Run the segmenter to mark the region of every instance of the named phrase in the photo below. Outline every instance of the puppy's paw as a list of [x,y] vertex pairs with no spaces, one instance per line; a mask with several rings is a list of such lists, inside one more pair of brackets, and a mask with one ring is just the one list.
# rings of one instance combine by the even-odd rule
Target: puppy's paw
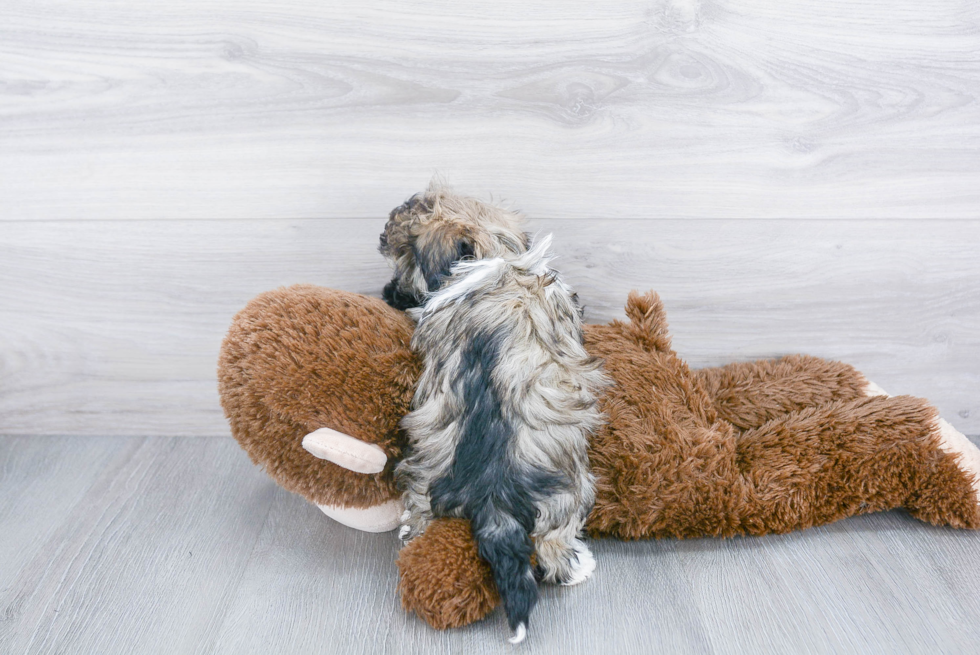
[[424,533],[430,521],[424,517],[420,516],[410,515],[407,517],[403,515],[402,520],[402,525],[399,530],[399,539],[405,544]]
[[541,581],[568,586],[578,584],[586,580],[594,571],[596,564],[594,557],[586,545],[580,540],[576,538],[568,542],[556,541],[544,541],[537,544],[538,569],[537,573]]
[[594,571],[596,566],[596,562],[590,550],[581,542],[577,542],[574,547],[575,555],[569,562],[570,565],[566,576],[559,582],[563,585],[568,586],[579,584],[589,578]]

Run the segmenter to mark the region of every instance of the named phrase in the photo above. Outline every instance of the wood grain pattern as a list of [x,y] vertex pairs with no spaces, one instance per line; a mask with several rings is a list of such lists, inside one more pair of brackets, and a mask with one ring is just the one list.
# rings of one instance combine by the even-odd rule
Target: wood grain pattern
[[[155,435],[223,435],[228,433],[217,399],[215,372],[218,348],[233,315],[254,295],[280,285],[305,282],[379,296],[389,271],[374,248],[383,220],[6,222],[0,255],[0,434]],[[620,316],[629,289],[657,289],[664,297],[676,349],[696,367],[802,352],[851,362],[892,394],[910,393],[931,399],[949,421],[966,434],[980,434],[980,221],[819,221],[796,223],[768,221],[540,221],[530,223],[533,230],[554,232],[558,266],[583,299],[589,322],[604,322]]]
[[[223,620],[229,597],[237,585],[267,515],[275,485],[249,463],[234,442],[222,440],[94,438],[80,441],[68,439],[1,440],[3,450],[40,450],[61,468],[85,465],[72,451],[98,453],[112,447],[116,455],[98,470],[97,480],[87,488],[76,485],[72,476],[47,476],[47,486],[62,493],[36,507],[43,516],[70,514],[39,545],[11,531],[3,518],[4,540],[28,551],[26,559],[0,562],[0,573],[9,580],[0,599],[4,617],[0,648],[3,653],[92,653],[153,652],[190,653],[207,643]],[[44,475],[46,466],[19,465],[19,475]],[[20,501],[25,488],[6,488],[4,497]]]
[[[501,611],[465,629],[436,632],[400,608],[396,592],[396,536],[356,532],[330,521],[309,503],[274,486],[230,439],[128,438],[0,438],[0,548],[5,557],[0,558],[0,653],[72,653],[315,654],[512,653]],[[525,649],[542,654],[645,653],[709,654],[770,653],[972,653],[980,636],[979,569],[980,533],[930,527],[899,511],[862,516],[803,532],[759,538],[590,542],[599,564],[593,578],[573,588],[544,587]]]
[[541,217],[883,217],[980,217],[980,4],[966,0],[827,0],[629,0],[547,3],[366,0],[355,2],[181,0],[140,6],[98,0],[4,1],[0,18],[0,218],[29,219],[379,217],[438,172],[467,192],[499,194]]
[[[356,533],[331,522],[306,502],[275,487],[229,439],[185,439],[181,436],[227,435],[213,380],[218,347],[232,315],[257,292],[301,281],[377,295],[387,273],[373,247],[387,211],[439,173],[464,192],[501,197],[537,217],[536,228],[555,231],[560,266],[586,302],[592,322],[618,317],[629,288],[655,288],[664,296],[677,349],[697,367],[800,351],[852,362],[890,392],[927,396],[962,432],[980,432],[980,4],[967,0],[781,0],[569,0],[561,3],[363,0],[356,2],[189,0],[137,4],[112,0],[5,0],[0,6],[0,436],[0,456],[0,653],[510,653],[502,615],[448,634],[433,632],[397,606],[394,536]],[[933,528],[889,512],[790,535],[753,539],[594,543],[599,565],[595,579],[576,589],[546,589],[527,646],[540,653],[963,653],[980,642],[980,534]],[[683,218],[814,218],[846,221],[687,221]]]
[[[951,572],[964,569],[968,584],[975,584],[974,564],[977,554],[960,539],[975,540],[976,534],[954,532],[921,525],[903,513],[894,512],[865,516],[812,530],[764,539],[741,538],[723,542],[704,540],[680,542],[690,556],[684,558],[684,572],[690,579],[696,604],[722,629],[710,630],[712,652],[733,654],[749,652],[876,653],[971,652],[978,632],[963,619],[978,608],[975,599],[958,600],[958,593],[938,592]],[[934,547],[941,551],[937,558],[927,554]]]
[[[2,437],[0,441],[0,537],[0,589],[12,590],[20,572],[32,561],[38,551],[51,542],[61,525],[68,520],[106,468],[118,458],[120,442],[106,439],[64,439],[37,437]],[[4,597],[3,609],[0,613],[0,644],[8,640],[10,626],[19,618],[24,602],[29,598],[30,590],[21,588]]]

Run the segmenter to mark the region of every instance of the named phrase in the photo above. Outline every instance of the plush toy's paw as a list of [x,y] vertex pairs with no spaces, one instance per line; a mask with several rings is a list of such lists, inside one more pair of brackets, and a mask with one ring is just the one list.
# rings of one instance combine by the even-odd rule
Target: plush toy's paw
[[936,525],[947,525],[958,528],[980,529],[980,450],[963,435],[941,418],[935,418],[932,434],[935,438],[936,455],[929,459],[929,474],[914,491],[906,503],[906,507],[913,516]]
[[864,390],[865,395],[869,397],[880,396],[891,397],[886,391],[876,384],[870,380],[866,380],[867,383]]
[[960,469],[971,478],[972,486],[978,505],[980,505],[980,450],[961,433],[944,419],[939,418],[937,427],[940,438],[939,448],[945,452],[955,455]]
[[[934,429],[939,434],[939,449],[956,457],[956,464],[971,481],[976,503],[980,506],[980,449],[949,423],[940,417],[936,422]],[[877,396],[892,397],[886,391],[869,379],[865,388],[865,394],[870,397]]]
[[329,517],[346,526],[363,531],[375,533],[386,532],[393,530],[399,525],[403,506],[401,500],[396,498],[383,504],[367,508],[355,508],[324,505],[316,505]]
[[439,629],[463,626],[483,618],[500,604],[489,565],[479,557],[477,546],[472,536],[469,522],[462,519],[436,519],[424,534],[407,545],[399,552],[397,563],[400,573],[399,589],[403,606],[406,610],[415,612],[432,627]]
[[387,455],[379,446],[367,443],[345,434],[329,428],[321,428],[305,436],[302,442],[303,448],[319,459],[327,460],[353,472],[368,474],[375,474],[383,471],[387,462]]

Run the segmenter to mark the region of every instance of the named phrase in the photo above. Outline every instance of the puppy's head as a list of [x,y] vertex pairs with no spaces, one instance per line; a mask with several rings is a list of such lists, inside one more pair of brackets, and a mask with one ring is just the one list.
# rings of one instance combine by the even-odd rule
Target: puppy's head
[[453,264],[465,258],[482,259],[520,255],[528,249],[529,236],[521,230],[524,216],[471,198],[455,195],[446,188],[431,185],[426,191],[416,194],[391,212],[380,241],[379,249],[394,270],[393,278],[384,288],[383,297],[390,306],[404,310],[424,304],[426,294],[438,290],[450,273]]

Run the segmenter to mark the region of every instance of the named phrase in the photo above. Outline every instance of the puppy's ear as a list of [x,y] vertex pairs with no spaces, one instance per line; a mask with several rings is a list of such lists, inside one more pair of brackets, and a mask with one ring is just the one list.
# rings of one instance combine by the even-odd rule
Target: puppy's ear
[[466,257],[474,257],[474,248],[472,243],[465,239],[460,239],[453,241],[436,243],[421,253],[418,249],[414,249],[417,264],[425,279],[429,292],[437,291],[441,286],[446,278],[450,276],[452,265]]

